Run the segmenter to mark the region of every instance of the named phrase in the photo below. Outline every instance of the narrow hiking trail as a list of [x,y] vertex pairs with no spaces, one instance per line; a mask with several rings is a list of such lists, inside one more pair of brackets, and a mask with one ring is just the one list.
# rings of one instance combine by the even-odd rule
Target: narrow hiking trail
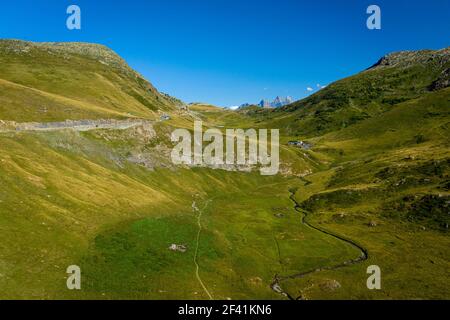
[[297,297],[293,297],[282,289],[281,284],[282,281],[290,279],[301,278],[307,275],[327,270],[334,270],[351,265],[362,262],[368,259],[368,251],[363,247],[352,240],[347,238],[323,229],[315,226],[311,224],[307,221],[307,212],[301,208],[295,197],[296,190],[289,190],[290,194],[289,199],[293,202],[295,211],[301,214],[301,223],[312,229],[332,237],[339,240],[347,243],[356,248],[361,252],[360,256],[354,259],[348,260],[332,266],[328,266],[320,267],[290,275],[286,276],[281,276],[275,275],[274,279],[271,285],[272,290],[287,297],[291,300],[298,300],[302,298],[301,295]]
[[155,122],[149,120],[130,118],[121,120],[115,119],[107,119],[91,120],[87,119],[83,120],[69,120],[58,122],[22,122],[22,123],[11,121],[6,121],[0,120],[0,133],[35,132],[45,132],[67,130],[82,131],[86,131],[102,129],[124,130],[139,126],[150,126]]
[[205,204],[205,206],[200,210],[197,206],[195,201],[193,201],[192,206],[193,211],[194,213],[198,212],[197,218],[198,230],[196,239],[196,243],[194,257],[194,263],[196,267],[196,277],[203,289],[208,296],[210,300],[213,300],[213,297],[206,287],[201,278],[199,274],[198,253],[200,237],[202,229],[201,219],[203,211],[205,210],[211,200],[208,200]]

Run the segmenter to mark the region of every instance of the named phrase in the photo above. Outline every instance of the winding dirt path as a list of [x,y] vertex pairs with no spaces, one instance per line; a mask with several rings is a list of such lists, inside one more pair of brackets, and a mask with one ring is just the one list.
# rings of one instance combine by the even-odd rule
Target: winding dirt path
[[308,227],[322,233],[335,238],[339,240],[347,243],[356,248],[361,252],[360,256],[354,259],[348,260],[333,266],[326,266],[313,269],[286,276],[281,276],[275,275],[274,279],[271,285],[272,290],[287,297],[292,300],[299,300],[301,296],[297,297],[293,297],[282,289],[281,284],[282,281],[292,279],[305,277],[307,275],[322,271],[329,270],[334,270],[361,262],[367,260],[369,255],[367,250],[362,246],[358,244],[354,241],[345,237],[313,225],[309,223],[307,219],[308,213],[301,208],[295,197],[296,190],[289,190],[290,194],[289,198],[294,204],[294,209],[301,214],[301,222]]
[[198,230],[197,236],[196,239],[196,244],[194,258],[194,263],[196,267],[196,277],[203,289],[208,296],[210,300],[213,300],[213,297],[203,282],[199,274],[198,254],[200,235],[202,230],[201,217],[203,212],[209,204],[210,200],[208,200],[205,205],[203,209],[200,210],[197,206],[195,201],[193,201],[192,206],[194,213],[198,212],[197,218]]
[[149,127],[154,123],[149,120],[129,118],[129,119],[120,120],[114,119],[105,119],[91,120],[87,119],[83,120],[69,120],[58,122],[26,122],[20,123],[12,121],[6,121],[0,120],[0,133],[21,132],[44,132],[65,130],[84,131],[103,129],[123,130],[138,126],[145,126]]

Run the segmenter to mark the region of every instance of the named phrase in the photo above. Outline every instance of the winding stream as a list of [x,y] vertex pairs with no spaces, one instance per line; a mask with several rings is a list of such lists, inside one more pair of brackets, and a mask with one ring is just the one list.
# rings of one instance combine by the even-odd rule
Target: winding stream
[[333,270],[355,264],[364,261],[368,259],[368,251],[363,247],[352,240],[342,236],[323,229],[318,227],[311,224],[307,221],[307,217],[308,213],[301,208],[295,197],[296,190],[289,190],[290,194],[289,198],[294,204],[294,210],[301,214],[301,222],[308,227],[317,231],[345,242],[356,248],[361,252],[360,256],[354,259],[348,260],[333,266],[326,266],[313,269],[306,271],[301,272],[287,276],[281,276],[275,275],[274,279],[271,285],[272,290],[278,293],[283,295],[292,300],[299,300],[301,296],[297,297],[293,297],[282,289],[281,284],[282,281],[290,279],[301,278],[307,275],[326,270]]

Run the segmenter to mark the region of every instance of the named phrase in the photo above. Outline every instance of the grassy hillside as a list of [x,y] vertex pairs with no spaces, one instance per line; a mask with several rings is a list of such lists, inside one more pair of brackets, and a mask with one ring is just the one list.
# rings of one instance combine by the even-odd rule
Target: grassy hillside
[[69,119],[82,119],[138,117],[154,119],[158,117],[158,111],[170,111],[175,109],[173,100],[166,96],[161,94],[141,76],[133,70],[116,54],[110,49],[100,45],[80,43],[37,43],[14,40],[0,40],[0,119],[4,120],[25,121],[55,121]]
[[[450,54],[448,49],[436,51],[403,52],[387,56],[370,69],[352,77],[339,81],[311,97],[271,113],[258,111],[253,115],[268,126],[277,125],[285,129],[285,133],[296,139],[306,139],[314,144],[312,151],[327,157],[328,167],[306,177],[307,181],[296,197],[309,215],[310,221],[325,228],[359,241],[370,253],[370,261],[388,272],[382,292],[377,296],[387,298],[440,298],[449,296],[448,288],[433,279],[448,279],[449,259],[449,218],[450,130],[450,93],[448,71]],[[327,298],[371,297],[364,286],[349,286],[348,282],[356,281],[351,266],[345,271],[325,271],[303,279],[293,279],[285,286],[305,298],[323,297],[319,284],[331,277],[347,283],[343,289],[328,293]],[[402,284],[404,289],[398,291],[388,289]]]
[[[304,227],[293,210],[288,197],[288,189],[301,181],[278,176],[265,178],[256,173],[238,173],[200,168],[174,170],[158,168],[151,170],[141,165],[122,160],[122,155],[132,152],[138,143],[131,133],[102,130],[98,132],[75,133],[69,132],[2,134],[0,138],[3,147],[0,153],[1,169],[1,188],[0,209],[3,241],[0,249],[2,298],[188,298],[193,299],[208,298],[195,277],[193,257],[195,251],[198,228],[198,213],[192,210],[193,200],[202,211],[203,230],[198,246],[198,262],[201,267],[201,276],[214,298],[281,298],[269,288],[275,274],[294,272],[299,269],[334,263],[334,259],[357,255],[350,246],[312,231]],[[82,265],[84,279],[82,292],[72,292],[65,289],[65,267],[71,264]],[[173,243],[187,245],[187,253],[171,252],[168,247]],[[124,143],[118,144],[118,135]]]
[[[284,144],[289,140],[306,140],[314,145],[311,151],[285,145],[285,149],[315,156],[318,166],[306,177],[296,196],[311,223],[358,241],[370,252],[369,261],[387,269],[390,274],[385,280],[387,289],[374,294],[380,298],[430,298],[449,297],[448,288],[434,279],[447,279],[450,265],[448,244],[449,208],[450,119],[449,62],[449,48],[437,51],[402,52],[389,55],[364,72],[333,84],[310,97],[286,107],[274,110],[251,108],[237,112],[245,123],[253,118],[256,127],[279,127],[284,135]],[[362,266],[353,266],[345,270],[325,271],[304,278],[287,280],[283,284],[291,295],[306,298],[374,298],[373,293],[369,293],[363,282]],[[323,286],[334,279],[345,283],[345,289],[324,293]],[[399,290],[389,290],[402,283],[414,284]],[[412,265],[415,272],[409,272]]]
[[400,103],[419,98],[428,93],[438,91],[450,85],[449,79],[450,59],[450,47],[436,51],[427,50],[415,52],[401,52],[388,55],[372,67],[358,74],[334,83],[307,98],[284,107],[269,111],[265,110],[254,111],[257,117],[273,126],[283,128],[286,135],[300,135],[306,137],[317,136],[351,126],[364,120],[381,114],[394,108]]

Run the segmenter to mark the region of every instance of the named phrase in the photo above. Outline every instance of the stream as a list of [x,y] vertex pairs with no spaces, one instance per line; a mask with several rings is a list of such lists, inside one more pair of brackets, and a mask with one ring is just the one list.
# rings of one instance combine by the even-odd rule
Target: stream
[[301,208],[295,197],[296,190],[289,190],[290,194],[289,199],[293,202],[295,211],[301,214],[301,222],[308,227],[317,231],[345,242],[356,248],[361,252],[360,256],[354,259],[344,261],[336,265],[330,266],[324,266],[290,275],[286,276],[281,276],[275,275],[274,279],[271,285],[272,290],[278,293],[283,295],[291,300],[298,300],[302,298],[302,296],[296,297],[292,297],[289,293],[284,291],[281,286],[282,281],[291,279],[300,278],[304,277],[311,274],[326,270],[334,270],[358,263],[362,262],[368,259],[368,251],[363,247],[352,240],[342,236],[313,225],[307,221],[307,217],[308,213]]

